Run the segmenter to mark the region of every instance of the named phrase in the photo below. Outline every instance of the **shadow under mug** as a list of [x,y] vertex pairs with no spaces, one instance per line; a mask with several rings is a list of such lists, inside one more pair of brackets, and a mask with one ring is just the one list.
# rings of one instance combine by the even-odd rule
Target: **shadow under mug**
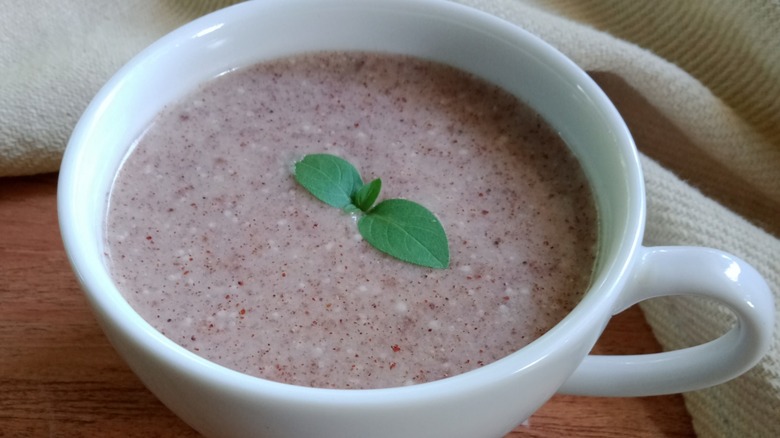
[[[546,43],[513,25],[478,11],[444,1],[267,0],[242,3],[203,17],[165,36],[125,65],[96,96],[74,130],[61,167],[58,197],[59,220],[67,254],[98,320],[112,344],[149,389],[180,417],[205,436],[312,437],[447,437],[502,436],[531,415],[556,392],[609,396],[635,396],[683,392],[715,385],[735,377],[752,367],[767,352],[773,332],[774,302],[765,280],[743,260],[714,249],[683,247],[646,248],[641,245],[645,218],[645,195],[638,155],[626,126],[606,96],[582,70]],[[403,53],[446,63],[477,75],[513,93],[540,113],[564,138],[581,163],[591,183],[600,216],[599,254],[591,288],[573,311],[545,335],[519,351],[482,368],[442,380],[406,387],[369,390],[340,390],[299,387],[251,377],[206,361],[167,339],[133,311],[112,282],[103,259],[103,223],[110,184],[129,147],[166,103],[176,100],[198,84],[234,68],[285,55],[318,50],[359,50]],[[587,355],[612,315],[639,301],[663,295],[697,295],[710,297],[731,308],[738,322],[729,332],[710,343],[677,351],[637,356],[597,356]]]

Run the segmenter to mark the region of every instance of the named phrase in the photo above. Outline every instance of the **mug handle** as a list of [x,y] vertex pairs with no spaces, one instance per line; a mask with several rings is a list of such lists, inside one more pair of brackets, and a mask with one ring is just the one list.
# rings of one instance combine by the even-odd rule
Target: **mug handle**
[[716,385],[737,377],[755,365],[769,349],[774,329],[774,300],[766,282],[754,268],[739,258],[724,252],[708,248],[682,247],[641,247],[638,261],[616,308],[614,315],[645,299],[671,295],[692,295],[713,298],[731,309],[737,318],[736,325],[718,339],[696,346],[662,353],[639,355],[588,355],[560,389],[560,393],[579,395],[624,397],[660,395],[692,391]]

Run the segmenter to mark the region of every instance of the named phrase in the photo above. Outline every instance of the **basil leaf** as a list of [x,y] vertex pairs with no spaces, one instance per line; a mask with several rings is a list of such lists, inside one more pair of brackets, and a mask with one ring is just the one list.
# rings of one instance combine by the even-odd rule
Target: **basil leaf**
[[372,206],[378,197],[381,190],[381,179],[377,178],[369,183],[365,184],[357,190],[353,197],[353,204],[366,213]]
[[442,269],[449,267],[449,249],[446,235],[441,224],[435,216],[424,207],[414,202],[402,199],[390,199],[382,202],[377,205],[358,221],[358,227],[362,237],[379,250],[399,259],[411,263],[423,266]]
[[352,164],[338,157],[327,154],[309,154],[295,164],[294,174],[297,181],[313,195],[318,199],[333,207],[344,209],[352,204],[353,194],[364,184],[359,173]]
[[351,214],[364,213],[358,220],[358,229],[365,240],[379,250],[408,263],[434,268],[447,268],[449,264],[449,250],[447,238],[442,225],[434,215],[424,207],[414,202],[402,199],[385,200],[372,208],[381,190],[382,181],[378,178],[365,185],[357,170],[348,162],[336,156],[325,154],[312,154],[295,163],[294,175],[296,180],[318,199],[334,207],[340,208]]

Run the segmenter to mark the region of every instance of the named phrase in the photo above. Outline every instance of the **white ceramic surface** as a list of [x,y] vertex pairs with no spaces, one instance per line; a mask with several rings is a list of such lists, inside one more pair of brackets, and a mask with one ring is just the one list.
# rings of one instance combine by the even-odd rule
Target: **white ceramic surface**
[[[86,111],[73,133],[61,168],[58,203],[62,235],[69,258],[100,323],[113,345],[150,390],[187,422],[208,437],[500,437],[528,417],[557,391],[596,395],[647,395],[686,391],[721,383],[751,368],[768,349],[773,325],[773,303],[768,287],[754,269],[732,255],[705,248],[643,248],[641,244],[645,215],[643,180],[636,151],[626,127],[611,103],[584,72],[548,45],[519,28],[488,15],[457,5],[439,1],[291,0],[262,0],[240,4],[204,17],[169,34],[133,59],[106,84]],[[474,371],[434,382],[407,387],[372,390],[328,390],[291,386],[246,376],[211,363],[183,349],[160,334],[134,312],[113,285],[102,260],[102,228],[108,190],[116,169],[129,147],[163,105],[217,74],[265,59],[306,51],[331,49],[399,52],[441,61],[472,72],[506,88],[538,110],[562,134],[584,166],[596,194],[601,223],[600,254],[592,288],[574,311],[542,338],[510,356]],[[739,319],[733,330],[709,344],[675,352],[644,356],[596,357],[586,356],[612,315],[642,299],[671,294],[694,294],[712,297],[732,308]]]

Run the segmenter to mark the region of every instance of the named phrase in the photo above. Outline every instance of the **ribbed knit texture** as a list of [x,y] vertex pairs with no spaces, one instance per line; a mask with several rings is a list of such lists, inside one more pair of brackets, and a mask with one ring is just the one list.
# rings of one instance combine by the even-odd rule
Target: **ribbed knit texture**
[[[645,243],[651,245],[683,244],[715,247],[738,255],[748,261],[765,276],[778,301],[777,293],[780,289],[780,240],[756,227],[746,224],[744,220],[712,200],[689,188],[668,171],[646,157],[643,164],[648,185],[648,218]],[[780,437],[780,337],[777,330],[769,355],[748,373],[730,382],[708,389],[685,394],[686,406],[691,414],[697,435],[703,437]],[[733,318],[729,311],[709,301],[691,298],[676,297],[650,300],[640,304],[660,343],[667,349],[675,349],[704,343],[725,332],[731,325]]]
[[[579,0],[459,0],[517,24],[548,41],[590,73],[613,100],[630,127],[642,155],[648,194],[646,245],[702,245],[729,251],[749,261],[765,276],[776,296],[780,288],[780,131],[780,3],[776,0]],[[82,111],[98,89],[124,62],[154,40],[183,23],[231,2],[219,1],[96,0],[10,0],[0,15],[0,176],[56,171],[69,134]],[[767,357],[746,375],[715,388],[684,394],[697,433],[703,437],[780,437],[780,333]],[[716,337],[729,328],[733,319],[729,312],[712,303],[688,298],[663,298],[640,304],[661,345],[668,350],[694,345]]]

